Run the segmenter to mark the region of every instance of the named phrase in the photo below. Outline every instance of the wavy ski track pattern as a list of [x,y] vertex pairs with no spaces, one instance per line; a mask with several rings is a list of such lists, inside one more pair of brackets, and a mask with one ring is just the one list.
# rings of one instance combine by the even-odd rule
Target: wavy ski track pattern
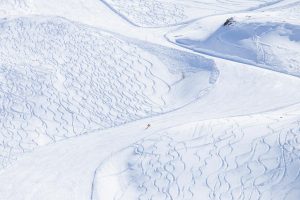
[[37,146],[55,142],[67,138],[83,134],[95,129],[103,129],[123,124],[163,112],[166,104],[163,97],[166,92],[156,89],[169,87],[160,77],[154,76],[151,70],[154,64],[149,61],[149,55],[145,56],[139,48],[105,33],[88,31],[84,28],[61,19],[42,19],[36,21],[29,18],[1,22],[0,43],[0,102],[1,106],[0,113],[0,168],[7,166],[21,154],[32,150]]
[[[141,27],[147,27],[152,28],[173,26],[183,24],[189,21],[193,21],[195,19],[217,14],[222,14],[232,12],[232,10],[236,10],[235,5],[240,11],[245,10],[253,10],[275,4],[282,0],[274,0],[270,1],[262,0],[250,0],[246,2],[242,2],[239,0],[226,1],[222,0],[208,1],[203,0],[199,1],[189,1],[184,2],[176,0],[174,1],[148,0],[131,0],[127,1],[117,0],[101,0],[101,2],[108,6],[111,10],[117,14],[130,24]],[[191,12],[198,12],[199,14],[192,16],[191,17],[189,12],[193,7],[198,9]],[[200,14],[202,10],[205,14]],[[207,11],[212,10],[212,13]]]
[[[135,191],[135,199],[143,200],[154,199],[200,199],[223,199],[293,199],[299,195],[300,180],[300,153],[299,148],[300,120],[292,122],[282,122],[278,119],[272,118],[273,122],[266,125],[245,126],[234,120],[227,119],[201,123],[189,126],[175,128],[139,141],[125,150],[129,156],[124,159],[127,169],[111,175],[125,182],[126,188],[116,194],[114,199],[126,199],[129,191]],[[98,181],[107,180],[107,173],[100,167],[97,173]],[[115,159],[120,160],[117,153],[102,166]]]

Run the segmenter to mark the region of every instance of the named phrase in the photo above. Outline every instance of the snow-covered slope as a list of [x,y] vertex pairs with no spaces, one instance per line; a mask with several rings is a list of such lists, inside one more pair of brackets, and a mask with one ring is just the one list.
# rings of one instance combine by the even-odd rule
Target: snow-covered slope
[[176,200],[199,199],[209,200],[222,199],[268,200],[275,199],[299,200],[300,195],[299,169],[300,99],[300,45],[299,0],[218,0],[214,1],[202,0],[127,0],[24,0],[10,1],[0,0],[0,107],[0,200],[117,200],[155,199]]
[[299,169],[300,165],[299,154],[299,118],[281,119],[277,116],[271,118],[263,116],[221,119],[201,122],[168,129],[140,140],[110,157],[98,167],[94,181],[93,199],[148,199],[150,196],[155,199],[197,199],[201,198],[206,199],[299,199]]
[[[172,41],[178,44],[196,51],[228,59],[260,66],[298,76],[300,75],[299,61],[300,47],[300,24],[295,24],[293,19],[290,20],[282,15],[277,16],[278,12],[269,12],[257,14],[245,13],[235,15],[229,15],[217,16],[197,21],[186,26],[172,33],[168,34],[168,38]],[[229,25],[224,25],[228,19]],[[213,22],[217,22],[208,25],[206,24]]]
[[9,15],[24,14],[30,12],[29,1],[30,0],[0,0],[0,16],[2,17],[11,16]]
[[130,0],[125,2],[121,0],[102,0],[104,3],[123,18],[127,20],[131,23],[137,26],[146,27],[158,27],[174,25],[183,23],[199,17],[204,17],[217,14],[221,14],[236,11],[249,10],[273,4],[279,1],[273,0],[268,1],[262,0],[254,0],[242,1],[238,0],[230,1],[223,1],[221,2],[217,0],[207,0],[195,1],[189,0],[185,1],[173,0],[142,0],[144,1],[136,0]]
[[[67,138],[86,133],[96,129],[103,129],[123,124],[132,121],[161,114],[183,106],[199,98],[202,90],[207,90],[214,85],[212,81],[214,62],[208,63],[205,58],[198,57],[198,63],[190,69],[189,65],[181,66],[177,65],[173,66],[173,71],[168,70],[168,65],[161,62],[155,57],[135,45],[119,39],[113,35],[59,18],[28,17],[2,21],[0,34],[1,74],[1,100],[2,110],[0,126],[1,126],[2,155],[1,164],[3,168],[21,153],[30,151],[39,145],[43,145]],[[199,85],[186,96],[183,91],[191,84]],[[180,61],[188,62],[188,58]],[[161,57],[167,59],[166,55]],[[176,59],[172,62],[176,64]]]

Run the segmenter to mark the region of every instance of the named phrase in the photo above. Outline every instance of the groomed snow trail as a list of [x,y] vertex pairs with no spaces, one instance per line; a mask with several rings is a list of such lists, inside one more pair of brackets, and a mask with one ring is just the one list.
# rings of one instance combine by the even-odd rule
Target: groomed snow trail
[[[224,200],[242,199],[246,200],[277,199],[298,200],[300,195],[300,138],[300,67],[299,9],[300,1],[292,0],[239,0],[225,1],[189,0],[185,1],[171,0],[129,0],[125,3],[119,0],[20,0],[12,1],[0,0],[0,62],[0,199],[11,200],[183,200],[191,199]],[[223,27],[224,22],[232,17],[232,24]]]

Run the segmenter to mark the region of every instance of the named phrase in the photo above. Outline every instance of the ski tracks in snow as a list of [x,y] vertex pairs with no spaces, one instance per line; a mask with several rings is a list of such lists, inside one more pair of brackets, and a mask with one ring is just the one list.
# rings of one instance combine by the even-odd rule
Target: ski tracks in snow
[[50,143],[89,132],[96,129],[103,129],[124,124],[128,122],[155,115],[166,111],[166,103],[163,96],[168,94],[170,87],[163,79],[152,73],[154,59],[137,47],[106,33],[89,31],[85,28],[60,18],[21,18],[8,21],[2,21],[0,37],[1,48],[0,79],[1,110],[0,123],[1,130],[0,139],[0,168],[5,167],[20,154],[33,150],[36,146]]
[[222,14],[229,13],[234,11],[253,10],[267,6],[275,4],[282,0],[273,0],[269,1],[263,0],[251,0],[246,2],[238,0],[229,1],[217,0],[195,0],[197,1],[188,0],[184,2],[176,0],[171,1],[171,0],[164,1],[160,0],[130,0],[125,2],[121,0],[101,0],[104,4],[108,6],[111,10],[117,14],[125,20],[135,26],[152,28],[167,27],[184,24],[190,21],[194,21],[196,19],[218,14]]
[[[204,199],[294,199],[299,193],[299,169],[300,163],[299,141],[300,121],[281,121],[277,118],[257,117],[268,122],[259,126],[255,118],[253,124],[245,124],[239,120],[228,119],[204,122],[173,128],[146,138],[137,142],[133,145],[114,155],[98,168],[95,181],[95,192],[99,199],[177,199],[199,199],[200,195]],[[102,188],[112,180],[116,182],[111,186],[123,185],[107,198]],[[115,171],[107,170],[109,166],[115,166]],[[247,123],[254,119],[247,119]]]
[[[53,143],[68,138],[88,133],[94,130],[101,130],[171,111],[169,105],[167,96],[171,93],[172,83],[177,84],[175,75],[168,72],[165,78],[154,72],[155,66],[165,67],[157,58],[136,46],[107,33],[97,30],[60,18],[27,17],[0,21],[0,99],[1,103],[0,114],[0,169],[8,166],[23,153],[31,151],[38,146]],[[156,132],[114,153],[100,164],[95,172],[92,187],[91,199],[137,199],[141,200],[148,199],[211,199],[297,199],[300,194],[299,174],[300,160],[299,141],[300,119],[287,120],[262,114],[260,115],[204,121],[171,128]],[[163,27],[181,24],[203,16],[189,15],[188,3],[164,2],[157,0],[131,0],[125,3],[119,0],[102,0],[105,4],[131,24],[141,27]],[[217,4],[223,4],[212,11],[204,14],[206,16],[231,12],[232,5],[241,5],[241,1],[222,1],[218,0],[210,4],[193,0],[193,5],[213,7]],[[265,63],[270,59],[268,45],[255,38],[256,46],[261,51],[259,60]],[[241,9],[248,10],[272,4],[279,1],[254,0]]]

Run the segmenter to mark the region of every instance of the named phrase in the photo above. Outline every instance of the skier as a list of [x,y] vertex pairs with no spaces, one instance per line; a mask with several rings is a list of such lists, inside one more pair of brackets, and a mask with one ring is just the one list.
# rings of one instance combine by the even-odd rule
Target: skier
[[145,129],[151,128],[149,127],[152,125],[149,124],[147,124],[146,128]]

